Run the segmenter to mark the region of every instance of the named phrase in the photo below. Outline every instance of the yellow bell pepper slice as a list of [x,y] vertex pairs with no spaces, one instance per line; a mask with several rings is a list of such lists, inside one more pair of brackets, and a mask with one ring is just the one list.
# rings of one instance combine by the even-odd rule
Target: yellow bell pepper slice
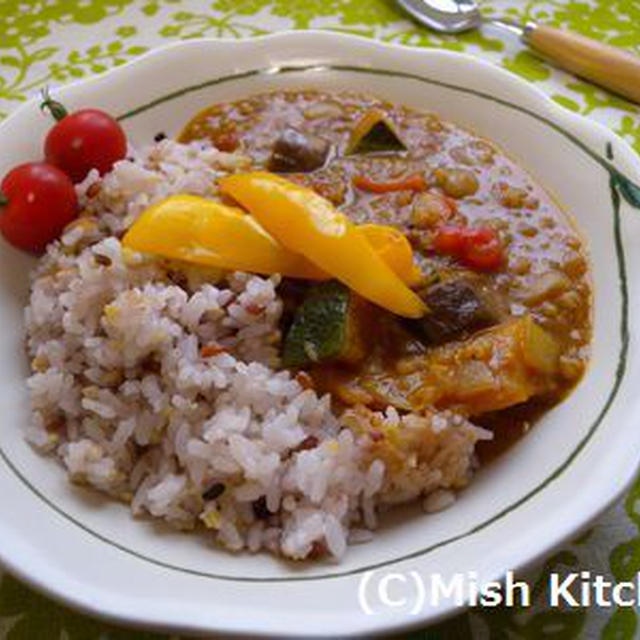
[[407,317],[420,317],[426,312],[426,306],[416,294],[410,290],[368,243],[364,235],[346,216],[335,209],[331,203],[311,190],[268,172],[253,172],[233,175],[221,179],[219,183],[221,190],[232,197],[250,212],[266,230],[291,251],[302,254],[321,269],[341,281],[363,297],[399,315]]
[[[265,274],[280,273],[289,277],[319,280],[330,279],[329,275],[302,256],[288,250],[264,231],[257,221],[239,209],[199,197],[188,195],[174,195],[152,206],[141,215],[124,237],[123,245],[133,250],[225,269],[242,270]],[[398,230],[384,225],[366,224],[358,227],[375,250],[399,277],[408,284],[414,283],[419,273],[413,265],[411,248],[405,236]]]
[[123,246],[141,252],[231,270],[247,271],[263,274],[279,273],[290,277],[310,279],[327,279],[327,275],[299,254],[289,251],[264,230],[256,220],[239,209],[200,197],[180,194],[169,197],[146,209],[127,232],[122,241]]
[[399,230],[391,226],[368,223],[357,226],[358,230],[363,233],[369,243],[376,252],[404,283],[410,286],[417,284],[422,276],[420,269],[413,263],[413,252],[407,237]]

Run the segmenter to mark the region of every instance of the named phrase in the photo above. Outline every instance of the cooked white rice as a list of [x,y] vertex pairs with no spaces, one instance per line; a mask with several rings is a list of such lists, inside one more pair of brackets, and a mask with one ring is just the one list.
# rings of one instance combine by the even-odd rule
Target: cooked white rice
[[215,197],[215,178],[251,165],[242,155],[222,153],[203,143],[183,145],[166,139],[121,162],[103,179],[94,172],[77,188],[84,213],[46,253],[34,274],[26,321],[33,374],[28,381],[33,412],[27,438],[41,450],[59,456],[73,481],[87,484],[130,504],[134,514],[159,517],[182,529],[205,526],[217,542],[233,550],[267,550],[295,559],[328,554],[340,559],[349,543],[369,541],[381,506],[422,498],[429,512],[451,505],[454,490],[466,485],[473,471],[475,443],[491,434],[448,412],[400,416],[390,407],[383,415],[361,407],[336,415],[329,396],[319,397],[301,378],[279,369],[279,321],[282,305],[276,290],[279,280],[240,273],[227,274],[149,258],[124,250],[118,238],[146,206],[172,193],[184,192]]

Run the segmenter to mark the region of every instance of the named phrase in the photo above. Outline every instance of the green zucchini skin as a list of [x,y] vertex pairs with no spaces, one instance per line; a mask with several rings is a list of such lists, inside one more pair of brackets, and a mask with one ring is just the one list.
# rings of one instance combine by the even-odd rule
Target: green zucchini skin
[[362,137],[352,151],[352,155],[381,152],[406,151],[406,147],[395,132],[389,126],[384,120],[380,120]]
[[330,281],[314,286],[296,311],[293,321],[284,340],[282,359],[283,365],[288,368],[297,368],[330,361],[351,361],[358,359],[361,349],[356,317],[354,295],[347,287],[337,281]]

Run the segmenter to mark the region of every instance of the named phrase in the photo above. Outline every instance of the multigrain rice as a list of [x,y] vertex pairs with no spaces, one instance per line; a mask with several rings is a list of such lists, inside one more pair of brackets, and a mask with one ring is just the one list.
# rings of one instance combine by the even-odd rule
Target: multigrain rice
[[119,163],[104,178],[92,171],[78,188],[83,215],[49,248],[33,275],[26,321],[32,374],[28,381],[33,415],[27,436],[35,446],[60,458],[73,482],[87,484],[129,504],[134,515],[151,515],[184,530],[205,527],[216,542],[234,551],[263,549],[295,559],[325,555],[342,558],[348,544],[368,541],[384,506],[421,498],[428,512],[447,507],[473,474],[475,442],[491,435],[450,412],[400,415],[392,408],[378,413],[361,406],[339,414],[328,396],[319,397],[306,378],[279,369],[280,319],[282,304],[277,291],[280,278],[214,271],[150,258],[124,250],[119,239],[143,209],[154,202],[176,192],[216,197],[216,178],[251,166],[250,158],[221,152],[204,143],[181,144],[166,139]]

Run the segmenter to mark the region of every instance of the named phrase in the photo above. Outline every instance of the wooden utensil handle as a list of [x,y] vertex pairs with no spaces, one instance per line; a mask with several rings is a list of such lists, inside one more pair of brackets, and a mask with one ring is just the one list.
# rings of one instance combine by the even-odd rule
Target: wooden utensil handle
[[640,58],[615,47],[603,44],[578,34],[566,32],[556,28],[530,23],[524,29],[523,40],[535,50],[565,69],[636,102],[640,102]]

